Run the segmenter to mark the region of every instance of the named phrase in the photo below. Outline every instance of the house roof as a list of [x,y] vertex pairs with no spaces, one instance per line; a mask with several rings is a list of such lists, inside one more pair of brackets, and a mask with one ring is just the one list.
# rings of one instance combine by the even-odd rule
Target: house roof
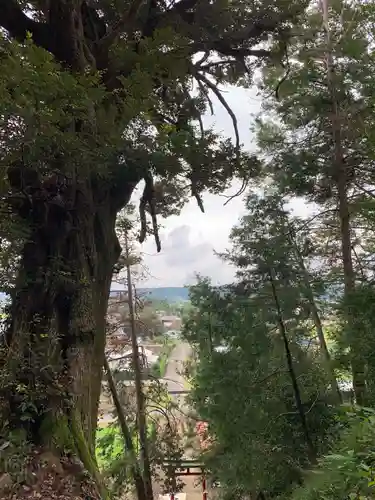
[[161,321],[171,322],[180,320],[181,318],[177,316],[167,315],[160,317]]

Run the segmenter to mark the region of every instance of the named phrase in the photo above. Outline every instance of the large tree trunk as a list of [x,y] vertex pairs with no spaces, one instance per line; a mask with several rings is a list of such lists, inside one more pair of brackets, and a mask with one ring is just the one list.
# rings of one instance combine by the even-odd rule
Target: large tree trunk
[[[65,198],[71,201],[71,208],[55,198],[41,204],[35,195],[29,214],[29,221],[33,230],[23,250],[19,274],[10,309],[10,320],[1,357],[2,377],[0,407],[2,421],[7,423],[0,435],[10,442],[15,431],[24,430],[25,441],[41,452],[50,452],[55,456],[74,456],[79,458],[85,468],[99,484],[100,480],[94,453],[96,427],[104,358],[106,313],[113,268],[121,250],[115,232],[116,212],[109,197],[100,203],[91,184],[74,185],[74,192]],[[5,470],[0,460],[0,474]],[[41,220],[41,209],[45,211]]]
[[[24,466],[31,473],[24,479],[31,484],[30,499],[37,490],[41,499],[106,497],[103,487],[87,496],[86,483],[76,472],[69,471],[69,460],[80,459],[81,468],[89,472],[97,484],[101,484],[94,453],[96,428],[105,346],[105,318],[113,268],[121,249],[115,233],[116,213],[126,205],[141,174],[135,169],[116,165],[112,172],[107,160],[97,178],[92,175],[84,153],[81,166],[79,155],[65,164],[62,158],[70,156],[63,150],[56,152],[55,161],[49,167],[49,172],[60,172],[43,181],[39,175],[38,165],[28,167],[21,162],[8,168],[12,211],[25,221],[30,233],[21,255],[20,269],[12,299],[9,324],[0,354],[1,377],[0,396],[0,421],[3,425],[0,434],[0,447],[8,450],[13,461],[15,454],[28,456]],[[85,3],[78,1],[55,1],[49,3],[48,25],[30,21],[13,2],[5,10],[11,32],[20,28],[13,36],[23,40],[30,28],[38,44],[50,51],[68,70],[79,74],[98,66],[93,59],[96,39],[91,39],[87,33]],[[39,475],[41,458],[46,453],[57,458],[58,480],[48,492],[43,490],[50,484]],[[86,144],[88,136],[96,137],[94,105],[85,120],[75,122],[75,134]],[[70,475],[77,491],[69,494],[64,477]],[[6,466],[3,452],[0,456],[0,482]],[[15,492],[15,499],[28,498],[22,489]],[[39,28],[44,30],[44,39],[38,38]],[[16,26],[11,22],[13,14],[17,16]],[[5,498],[1,490],[0,498]]]

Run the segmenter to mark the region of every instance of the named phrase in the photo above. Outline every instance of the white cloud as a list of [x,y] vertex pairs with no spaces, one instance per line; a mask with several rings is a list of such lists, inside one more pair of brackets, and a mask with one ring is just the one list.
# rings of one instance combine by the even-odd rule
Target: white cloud
[[205,213],[201,213],[195,202],[191,201],[184,208],[180,216],[174,216],[165,221],[165,229],[161,232],[162,248],[160,254],[156,253],[154,242],[150,237],[142,247],[143,259],[152,276],[143,286],[182,286],[193,282],[195,273],[199,273],[211,277],[215,283],[224,283],[230,281],[233,277],[233,269],[214,255],[214,251],[224,251],[228,245],[228,238],[230,230],[238,220],[243,206],[243,200],[239,198],[234,199],[231,203],[223,208],[224,198],[208,194],[204,199]]
[[[211,277],[214,283],[228,283],[234,278],[234,269],[214,255],[214,251],[224,251],[229,245],[228,237],[232,227],[237,223],[244,210],[244,196],[237,197],[225,206],[226,197],[209,194],[205,194],[204,198],[205,214],[201,213],[195,200],[191,200],[183,209],[179,216],[173,216],[164,221],[161,233],[162,251],[157,255],[154,241],[150,238],[141,246],[144,262],[150,273],[150,277],[146,281],[142,282],[142,286],[152,287],[171,286],[181,286],[192,283],[196,273]],[[231,87],[226,90],[224,96],[237,118],[241,141],[249,151],[255,148],[250,130],[253,117],[259,112],[261,102],[254,89],[244,89]],[[232,121],[224,108],[213,99],[215,116],[207,116],[205,120],[206,127],[211,125],[225,136],[234,137]],[[305,203],[300,200],[291,204],[299,216],[308,210]],[[230,191],[223,194],[233,194],[238,191],[239,183],[234,183]]]

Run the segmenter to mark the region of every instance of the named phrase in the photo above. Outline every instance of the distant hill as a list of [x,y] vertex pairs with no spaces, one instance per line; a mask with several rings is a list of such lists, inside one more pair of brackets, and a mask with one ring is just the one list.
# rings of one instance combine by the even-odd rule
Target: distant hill
[[152,300],[157,300],[161,301],[164,300],[168,302],[180,302],[189,300],[188,289],[183,287],[159,287],[157,288],[144,288],[138,289],[139,293]]
[[[171,303],[180,302],[189,300],[188,293],[188,289],[181,287],[160,287],[156,288],[145,288],[137,289],[138,293],[152,300],[157,300],[161,301],[164,300]],[[118,290],[124,290],[123,286],[116,287],[116,283],[112,288],[112,293],[114,293]],[[0,292],[0,303],[8,297],[3,293]]]

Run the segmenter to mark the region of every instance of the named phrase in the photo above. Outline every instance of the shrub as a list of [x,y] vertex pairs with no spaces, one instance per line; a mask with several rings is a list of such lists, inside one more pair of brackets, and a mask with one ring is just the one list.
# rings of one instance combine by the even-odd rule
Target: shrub
[[345,429],[337,445],[332,452],[324,456],[320,461],[316,469],[310,472],[304,485],[296,489],[292,496],[292,500],[337,500],[352,499],[365,500],[375,497],[375,451],[374,447],[375,437],[375,410],[363,408],[356,410],[349,410],[346,415]]

